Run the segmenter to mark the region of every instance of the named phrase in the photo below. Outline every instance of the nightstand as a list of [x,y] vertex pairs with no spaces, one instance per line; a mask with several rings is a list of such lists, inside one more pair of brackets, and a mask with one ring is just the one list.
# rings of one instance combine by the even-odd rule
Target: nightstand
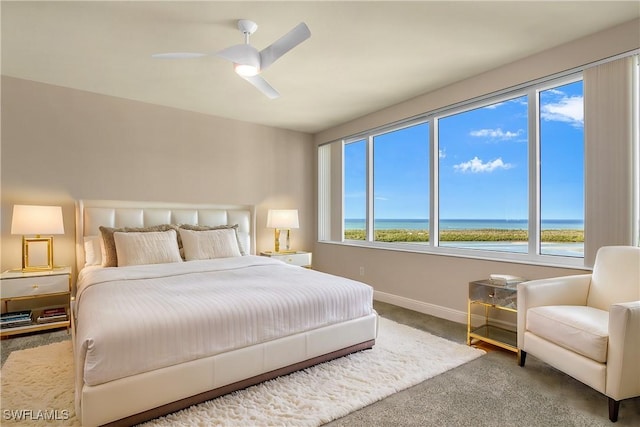
[[[57,267],[52,270],[47,270],[32,272],[24,272],[20,270],[11,270],[4,272],[0,275],[0,293],[3,306],[1,312],[24,312],[20,315],[16,315],[15,321],[10,322],[5,318],[0,332],[0,336],[4,337],[12,335],[58,328],[69,328],[70,324],[69,316],[71,287],[71,267]],[[9,306],[14,301],[25,301],[30,300],[35,301],[35,307],[30,309],[31,313],[26,315],[23,313],[30,310],[16,310]],[[37,303],[39,299],[57,297],[58,295],[64,297],[64,303],[56,306],[43,306]]]
[[267,256],[272,258],[277,259],[290,264],[307,268],[312,268],[312,253],[304,251],[278,252],[265,251],[260,253],[261,256]]
[[[489,280],[477,280],[469,283],[467,334],[467,344],[471,345],[474,340],[483,341],[517,353],[517,334],[515,326],[517,322],[517,285],[502,285],[496,284]],[[484,320],[481,325],[472,325],[474,317],[480,317]],[[479,307],[481,312],[480,316],[473,313],[475,307]],[[496,319],[498,313],[502,313],[507,318]]]

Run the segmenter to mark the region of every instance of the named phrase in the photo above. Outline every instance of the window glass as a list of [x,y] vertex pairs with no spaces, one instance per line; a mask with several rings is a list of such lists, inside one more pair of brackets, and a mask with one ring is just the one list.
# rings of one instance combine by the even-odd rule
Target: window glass
[[429,127],[428,123],[422,123],[374,136],[373,141],[373,172],[374,240],[388,242],[429,242]]
[[416,119],[411,125],[403,124],[370,131],[360,137],[343,142],[343,239],[376,242],[419,243],[435,252],[444,247],[447,253],[455,253],[458,249],[499,252],[509,259],[525,254],[531,257],[542,256],[584,257],[584,129],[583,84],[578,75],[551,83],[540,83],[503,95],[462,107],[453,108]]
[[528,139],[527,96],[522,96],[438,119],[439,169],[439,236],[440,246],[513,252],[528,252]]
[[343,197],[344,221],[344,240],[365,240],[366,236],[366,194],[367,190],[366,157],[366,140],[359,140],[359,141],[348,143],[344,145],[344,193]]
[[540,232],[540,254],[583,257],[584,252],[584,118],[583,87],[582,80],[539,92],[540,166]]

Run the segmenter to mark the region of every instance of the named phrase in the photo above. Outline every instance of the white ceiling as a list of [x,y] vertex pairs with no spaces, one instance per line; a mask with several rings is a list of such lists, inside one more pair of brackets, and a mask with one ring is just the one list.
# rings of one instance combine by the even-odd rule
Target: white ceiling
[[[331,127],[538,52],[640,17],[640,1],[560,1],[438,2],[430,1],[390,2],[368,1],[340,2],[319,1],[281,2],[207,1],[201,2],[165,1],[113,2],[1,2],[2,74],[25,79],[208,114],[312,133]],[[281,93],[280,99],[270,100],[234,73],[231,64],[214,56],[196,59],[166,60],[150,58],[153,53],[179,51],[213,52],[244,41],[235,23],[242,18],[257,21],[259,28],[249,41],[260,51],[304,20],[313,35],[264,72],[265,79]]]

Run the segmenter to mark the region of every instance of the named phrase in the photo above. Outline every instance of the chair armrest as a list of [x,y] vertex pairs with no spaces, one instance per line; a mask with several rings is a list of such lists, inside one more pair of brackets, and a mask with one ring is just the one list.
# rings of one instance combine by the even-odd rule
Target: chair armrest
[[640,396],[640,301],[613,304],[610,308],[609,315],[609,337],[607,361],[606,388],[606,395],[616,400],[620,400],[632,397]]
[[591,282],[591,274],[582,274],[544,279],[534,280],[518,284],[517,289],[517,330],[518,348],[523,348],[523,344],[526,321],[526,311],[530,308],[539,306],[554,305],[586,305],[590,282]]

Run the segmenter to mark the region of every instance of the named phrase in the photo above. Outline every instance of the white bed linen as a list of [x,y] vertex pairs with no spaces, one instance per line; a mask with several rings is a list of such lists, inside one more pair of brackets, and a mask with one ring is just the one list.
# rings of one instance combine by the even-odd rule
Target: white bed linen
[[372,301],[373,289],[366,284],[290,265],[267,257],[245,256],[240,257],[166,264],[107,268],[85,268],[80,273],[75,307],[77,311],[76,342],[76,360],[77,374],[87,385],[95,385],[136,374],[201,358],[304,331],[368,315],[373,312]]

